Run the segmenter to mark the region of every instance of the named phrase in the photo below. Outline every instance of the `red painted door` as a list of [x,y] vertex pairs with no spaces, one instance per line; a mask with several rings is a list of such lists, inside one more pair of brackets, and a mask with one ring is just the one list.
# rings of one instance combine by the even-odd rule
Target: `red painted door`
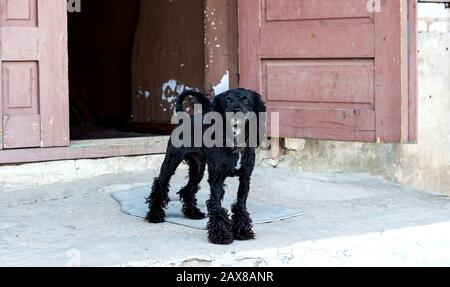
[[67,47],[66,1],[56,0],[0,0],[0,149],[12,149],[19,148],[65,146],[69,144],[68,104]]
[[270,112],[279,112],[281,137],[308,138],[328,140],[398,142],[415,140],[415,64],[415,0],[386,0],[382,1],[354,0],[239,0],[240,76],[240,85],[261,92],[267,102]]

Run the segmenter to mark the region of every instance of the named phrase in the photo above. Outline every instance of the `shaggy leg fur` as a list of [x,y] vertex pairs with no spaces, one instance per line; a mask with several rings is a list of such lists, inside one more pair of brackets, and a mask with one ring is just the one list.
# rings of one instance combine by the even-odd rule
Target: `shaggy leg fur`
[[229,215],[227,210],[223,208],[214,207],[210,207],[208,210],[209,221],[207,225],[208,234],[208,238],[209,242],[214,244],[223,245],[231,244],[234,240],[232,232],[232,223],[230,219],[229,220]]
[[149,205],[149,212],[147,213],[146,220],[151,223],[163,223],[165,219],[165,213],[164,209],[168,207],[167,206],[170,200],[168,195],[169,191],[169,187],[168,184],[161,184],[160,178],[156,178],[153,183],[151,195],[147,200],[147,204]]
[[189,166],[189,182],[185,187],[180,190],[179,195],[183,204],[182,211],[185,216],[190,219],[195,220],[199,220],[203,219],[207,216],[197,208],[197,200],[196,195],[199,190],[199,184],[202,180],[204,175],[205,169],[205,164],[194,158],[187,159]]
[[236,203],[232,208],[233,216],[232,214],[233,228],[232,226],[234,239],[239,240],[250,240],[255,238],[255,235],[252,229],[252,221],[248,212],[244,207]]
[[255,238],[255,235],[252,229],[252,221],[246,207],[249,192],[250,184],[250,175],[242,175],[240,178],[240,183],[238,193],[238,198],[235,204],[233,205],[232,210],[233,216],[232,214],[233,227],[232,227],[234,239],[239,240],[250,240]]
[[222,245],[231,244],[234,240],[232,230],[232,223],[229,218],[228,211],[221,207],[221,201],[223,197],[224,193],[223,185],[223,181],[221,182],[217,182],[211,183],[211,199],[207,202],[208,210],[209,221],[207,226],[208,236],[209,242],[216,244]]
[[151,194],[147,200],[147,204],[149,205],[149,211],[146,217],[146,220],[151,223],[160,223],[164,222],[165,217],[165,213],[164,209],[168,207],[167,206],[170,200],[169,195],[169,188],[170,180],[174,174],[180,162],[176,161],[172,157],[168,155],[165,160],[162,166],[160,176],[154,180]]

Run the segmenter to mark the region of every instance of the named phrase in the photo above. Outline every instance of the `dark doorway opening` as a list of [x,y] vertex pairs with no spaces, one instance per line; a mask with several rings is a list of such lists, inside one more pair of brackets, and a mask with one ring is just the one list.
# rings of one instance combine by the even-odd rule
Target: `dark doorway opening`
[[166,1],[158,0],[97,0],[83,2],[81,13],[69,13],[68,18],[69,50],[69,80],[71,140],[143,137],[170,133],[172,127],[170,120],[173,114],[173,100],[184,89],[193,88],[202,89],[204,85],[204,0],[193,0],[189,1],[179,0]]

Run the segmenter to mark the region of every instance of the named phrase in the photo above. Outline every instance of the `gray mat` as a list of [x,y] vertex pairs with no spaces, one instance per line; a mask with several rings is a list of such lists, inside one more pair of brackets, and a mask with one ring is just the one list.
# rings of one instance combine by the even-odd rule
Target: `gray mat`
[[[304,215],[304,211],[266,203],[249,200],[248,205],[248,209],[255,224],[270,223]],[[123,213],[136,217],[145,218],[148,208],[145,203],[145,199],[150,193],[150,186],[142,186],[113,193],[112,197],[119,202]],[[166,212],[166,222],[196,229],[205,230],[207,223],[207,219],[197,221],[188,219],[183,216],[181,212],[181,203],[178,198],[171,196],[171,201]],[[199,208],[206,213],[207,208],[205,203],[209,192],[203,190],[198,193]],[[228,192],[222,205],[229,210],[235,198],[235,193]],[[181,189],[181,185],[173,184],[171,190],[171,194],[174,194]]]

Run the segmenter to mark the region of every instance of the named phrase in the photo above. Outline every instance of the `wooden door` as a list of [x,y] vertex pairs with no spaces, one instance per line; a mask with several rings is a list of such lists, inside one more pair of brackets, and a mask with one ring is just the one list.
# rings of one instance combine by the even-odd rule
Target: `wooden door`
[[[415,140],[415,70],[415,0],[388,0],[382,1],[350,0],[239,0],[240,78],[240,85],[261,92],[266,100],[270,112],[280,112],[280,136],[285,137],[374,142],[398,142]],[[381,7],[370,6],[369,3],[380,3]]]
[[0,0],[0,129],[0,149],[65,146],[69,144],[68,102],[67,47],[66,1],[56,0]]
[[205,83],[205,35],[204,0],[189,0],[155,1],[141,0],[140,18],[136,33],[133,52],[132,69],[132,105],[133,127],[144,132],[168,134],[174,129],[171,123],[177,96],[185,90],[190,89],[196,89],[203,90]]

